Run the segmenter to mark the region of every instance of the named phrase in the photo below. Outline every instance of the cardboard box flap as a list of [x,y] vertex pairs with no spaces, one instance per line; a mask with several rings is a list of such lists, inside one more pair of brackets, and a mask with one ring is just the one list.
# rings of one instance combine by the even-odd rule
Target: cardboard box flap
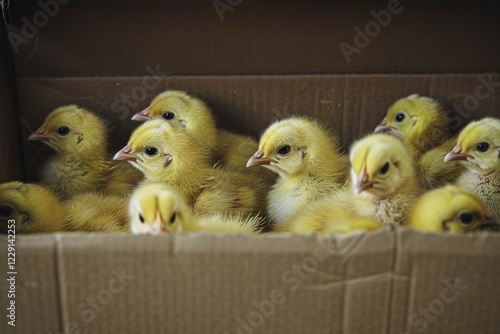
[[[498,287],[498,279],[500,271],[499,235],[478,234],[464,235],[441,235],[407,230],[398,234],[398,253],[396,259],[393,302],[397,307],[393,307],[392,326],[392,333],[419,333],[423,332],[440,333],[446,328],[446,332],[477,333],[479,328],[481,333],[496,333],[500,324],[497,307],[500,294]],[[477,315],[472,317],[465,316],[469,312]]]
[[[385,315],[388,308],[394,245],[392,234],[383,232],[334,238],[287,236],[219,236],[199,234],[181,234],[173,236],[149,237],[102,235],[62,235],[59,240],[60,244],[59,260],[62,273],[62,288],[61,297],[64,327],[80,329],[84,332],[115,332],[128,333],[141,332],[196,333],[205,332],[236,333],[239,327],[257,328],[266,332],[285,332],[292,333],[313,323],[324,333],[357,330],[365,326],[362,320],[367,314],[379,319],[369,325],[382,331],[387,327]],[[328,317],[320,316],[328,309]]]
[[[451,236],[430,234],[404,230],[399,232],[384,231],[330,237],[310,236],[226,236],[203,234],[181,234],[156,237],[106,234],[65,234],[31,237],[18,237],[19,274],[17,278],[18,290],[18,324],[15,333],[45,332],[50,333],[153,333],[241,333],[252,332],[275,333],[419,333],[427,329],[433,333],[455,332],[466,333],[495,333],[500,323],[496,315],[499,296],[497,286],[500,235]],[[6,284],[2,282],[0,290],[6,292]],[[5,253],[5,237],[0,245]]]
[[[57,259],[57,246],[56,236],[52,235],[44,236],[17,236],[14,243],[15,247],[15,288],[11,290],[10,282],[5,280],[12,276],[5,273],[13,271],[7,266],[8,260],[8,243],[6,235],[0,238],[0,254],[2,273],[2,278],[0,286],[0,302],[2,306],[2,320],[0,326],[2,333],[32,333],[36,332],[45,333],[59,333],[60,323],[60,270]],[[6,324],[11,320],[6,317],[7,300],[14,300],[16,309],[15,328]],[[8,294],[13,290],[14,296],[8,299]]]

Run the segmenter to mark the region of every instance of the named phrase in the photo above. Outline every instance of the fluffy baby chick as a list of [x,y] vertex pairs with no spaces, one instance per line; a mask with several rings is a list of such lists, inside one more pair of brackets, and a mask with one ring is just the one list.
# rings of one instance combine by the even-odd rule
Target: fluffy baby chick
[[127,212],[127,198],[90,192],[76,195],[62,204],[66,213],[67,227],[67,231],[92,232],[130,232],[130,227]]
[[333,234],[345,234],[357,231],[369,231],[379,229],[385,225],[371,217],[355,217],[356,213],[344,210],[351,205],[346,201],[342,201],[344,206],[341,207],[337,201],[333,200],[333,198],[342,200],[346,198],[334,196],[325,198],[316,202],[305,205],[283,223],[279,224],[273,226],[273,230],[277,232],[289,232],[299,234],[317,233],[326,235]]
[[418,162],[417,172],[424,188],[430,189],[455,181],[462,171],[460,164],[445,164],[442,160],[454,142],[446,140],[451,137],[451,132],[445,108],[440,102],[428,97],[425,97],[414,94],[404,98],[400,99],[393,104],[389,109],[387,114],[379,126],[376,127],[375,132],[386,132],[397,136],[408,142],[410,150],[414,159]]
[[7,226],[10,225],[9,221],[14,220],[16,233],[47,233],[61,231],[65,229],[65,213],[59,200],[53,192],[45,187],[34,184],[27,184],[19,182],[8,182],[0,185],[0,233],[7,233]]
[[49,189],[40,185],[17,182],[11,182],[0,185],[0,218],[1,224],[0,229],[4,234],[7,230],[7,224],[10,220],[14,220],[16,233],[44,233],[68,231],[97,232],[128,231],[128,221],[126,213],[126,199],[117,197],[91,193],[80,194],[65,202],[61,202],[59,198]]
[[200,217],[196,216],[180,192],[168,185],[163,183],[146,183],[135,190],[130,199],[128,206],[131,230],[133,234],[143,234],[150,233],[152,234],[201,231],[223,233],[233,233],[254,234],[258,232],[261,222],[259,218],[252,218],[242,219],[220,215],[215,215]]
[[154,97],[148,108],[135,114],[131,119],[138,121],[147,121],[151,119],[161,118],[172,123],[176,126],[184,128],[210,150],[214,152],[217,148],[217,134],[216,123],[210,110],[202,101],[182,91],[168,90]]
[[472,122],[463,129],[458,137],[457,144],[446,156],[444,161],[458,161],[462,163],[466,169],[457,180],[456,184],[469,190],[476,194],[485,204],[490,211],[497,216],[500,216],[500,120],[488,117],[478,121]]
[[376,127],[375,132],[388,132],[397,136],[405,140],[409,143],[409,147],[413,156],[420,156],[429,150],[441,144],[451,137],[451,133],[445,108],[440,102],[428,97],[421,96],[416,93],[405,98],[400,99],[390,106],[386,116],[380,124]]
[[339,140],[322,126],[315,122],[304,118],[294,117],[271,124],[261,137],[259,144],[259,150],[247,161],[247,168],[262,165],[280,176],[269,193],[267,206],[269,218],[277,225],[292,215],[303,205],[322,198],[341,188],[345,183],[348,176],[348,158],[341,153]]
[[378,228],[377,222],[387,226],[396,226],[405,223],[412,205],[421,192],[418,182],[415,177],[415,172],[412,159],[406,146],[401,140],[393,136],[385,134],[373,134],[353,143],[350,154],[352,184],[347,188],[314,204],[302,206],[295,215],[286,220],[283,225],[275,228],[284,231],[299,233],[333,231],[345,224],[356,230],[356,223],[363,230]]
[[224,166],[239,168],[244,168],[248,156],[257,150],[257,144],[252,138],[245,136],[237,135],[227,131],[216,129],[216,123],[210,110],[207,105],[200,100],[182,91],[177,91],[167,90],[154,98],[149,107],[133,116],[131,120],[144,121],[151,119],[160,118],[168,121],[177,126],[182,127],[210,150],[213,161],[217,161],[221,160]]
[[127,160],[144,174],[148,181],[167,183],[180,191],[197,214],[211,214],[220,212],[226,214],[256,214],[265,209],[265,198],[268,188],[263,180],[253,176],[219,168],[213,168],[210,163],[209,154],[192,135],[184,131],[180,131],[169,123],[156,119],[147,122],[136,129],[131,136],[128,145],[115,155],[115,160]]
[[447,186],[427,192],[417,202],[411,212],[408,226],[415,229],[434,232],[443,232],[462,233],[481,229],[496,230],[500,227],[500,223],[497,218],[490,213],[480,199],[473,193],[465,189],[452,185]]
[[402,225],[407,219],[409,210],[422,191],[417,179],[413,164],[413,160],[407,147],[401,140],[385,134],[372,134],[358,141],[352,146],[350,156],[351,166],[351,177],[356,197],[355,204],[357,216],[366,217],[372,217],[382,222],[386,225]]
[[125,165],[112,163],[107,155],[107,141],[105,125],[101,119],[92,113],[75,105],[70,105],[56,109],[47,116],[42,126],[29,136],[28,140],[39,140],[46,144],[57,153],[44,167],[42,173],[43,181],[64,199],[83,192],[98,190],[110,194],[127,195],[141,178],[140,173]]

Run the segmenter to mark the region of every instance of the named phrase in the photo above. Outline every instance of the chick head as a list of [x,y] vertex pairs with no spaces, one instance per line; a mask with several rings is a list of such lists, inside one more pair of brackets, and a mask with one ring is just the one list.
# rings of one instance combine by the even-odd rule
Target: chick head
[[354,143],[351,149],[350,157],[351,165],[351,177],[356,195],[367,193],[374,196],[387,196],[404,186],[404,181],[413,176],[414,178],[414,170],[412,164],[412,159],[405,144],[399,139],[390,135],[381,133],[370,135]]
[[483,229],[498,229],[500,223],[497,218],[490,213],[482,202],[476,195],[469,191],[454,185],[447,185],[447,186],[429,191],[420,198],[415,205],[410,215],[409,226],[417,229],[436,232],[445,232],[460,233]]
[[444,161],[463,160],[467,169],[480,174],[487,174],[491,172],[500,170],[500,120],[498,119],[487,117],[469,124],[463,129],[459,135],[456,146],[445,157]]
[[208,163],[209,156],[205,149],[189,134],[160,119],[155,119],[147,122],[138,127],[132,134],[127,145],[114,156],[114,160],[127,160],[136,168],[142,172],[148,180],[155,181],[163,181],[184,175],[188,176],[202,166],[206,166]]
[[276,173],[282,177],[288,177],[310,172],[311,168],[324,166],[328,160],[340,146],[337,140],[332,136],[320,125],[313,121],[303,118],[293,117],[276,122],[269,126],[260,138],[259,149],[248,161],[246,166],[250,167],[262,165],[267,168]]
[[431,98],[414,94],[404,98],[400,99],[390,106],[386,116],[376,128],[374,132],[387,132],[395,135],[407,141],[410,145],[419,147],[420,153],[436,146],[446,140],[450,134],[450,129],[448,119],[443,106],[441,103]]
[[160,118],[171,123],[176,126],[184,129],[192,135],[196,136],[205,145],[211,149],[215,148],[217,141],[216,123],[210,110],[202,101],[189,95],[183,91],[167,90],[154,98],[149,106],[144,110],[135,114],[131,119],[138,121],[146,121],[152,119]]
[[14,224],[16,233],[39,233],[59,231],[63,230],[64,216],[59,201],[51,191],[44,187],[33,184],[27,184],[19,182],[8,182],[0,185],[0,233],[7,233],[8,229],[8,225]]
[[185,224],[192,219],[191,212],[182,195],[172,187],[161,183],[149,183],[138,187],[130,197],[128,210],[131,226],[131,230],[133,234],[154,234],[178,232],[182,231]]
[[94,152],[96,149],[100,151],[106,149],[106,131],[104,123],[98,116],[76,105],[70,105],[57,108],[47,116],[42,126],[30,135],[28,140],[39,140],[46,144],[55,151],[62,154],[84,154]]

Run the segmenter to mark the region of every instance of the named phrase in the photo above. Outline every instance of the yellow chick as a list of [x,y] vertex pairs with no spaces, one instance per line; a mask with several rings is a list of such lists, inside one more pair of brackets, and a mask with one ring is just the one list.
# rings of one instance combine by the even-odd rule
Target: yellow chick
[[171,123],[176,126],[184,128],[187,132],[191,134],[202,144],[206,146],[209,150],[214,152],[218,149],[217,144],[217,132],[215,120],[207,105],[200,100],[187,94],[186,92],[173,90],[167,90],[156,96],[145,110],[137,113],[132,117],[132,120],[141,121],[147,121],[151,119],[161,118]]
[[66,230],[70,231],[87,232],[130,232],[130,227],[127,212],[127,198],[90,192],[76,195],[62,204],[66,213],[67,226]]
[[145,183],[136,189],[130,198],[128,207],[131,230],[133,234],[153,234],[200,231],[220,233],[230,233],[257,234],[263,221],[256,217],[244,219],[234,217],[219,215],[212,215],[200,217],[196,216],[180,192],[168,185],[163,183]]
[[261,137],[259,144],[259,150],[247,161],[247,167],[263,166],[280,176],[269,193],[267,208],[270,220],[275,224],[279,224],[291,216],[303,205],[320,199],[333,193],[344,185],[348,176],[348,159],[346,155],[342,154],[338,138],[327,131],[324,127],[313,121],[298,117],[294,117],[271,124]]
[[372,217],[386,225],[402,225],[407,219],[409,210],[422,191],[416,177],[413,160],[407,147],[401,140],[385,134],[372,134],[358,141],[352,146],[350,156],[351,166],[351,178],[354,189],[355,198],[356,216],[367,217]]
[[0,185],[0,222],[1,220],[0,231],[5,233],[9,220],[14,220],[16,233],[45,233],[69,231],[92,232],[105,232],[120,231],[125,232],[129,229],[126,207],[126,199],[117,197],[91,193],[80,194],[63,203],[51,190],[41,185],[16,182],[11,182]]
[[417,202],[411,212],[408,227],[424,231],[441,232],[461,233],[479,230],[498,230],[500,227],[500,223],[497,218],[490,213],[482,202],[476,195],[469,191],[460,187],[452,185],[447,186],[430,191],[424,194]]
[[237,135],[233,133],[216,128],[216,123],[210,110],[206,104],[200,100],[182,91],[168,90],[154,97],[149,107],[133,116],[131,120],[146,121],[150,119],[161,118],[183,128],[209,149],[214,163],[221,160],[224,166],[239,168],[244,168],[248,156],[257,150],[257,142],[248,136]]
[[65,213],[59,200],[53,192],[45,187],[34,184],[27,184],[19,182],[8,182],[0,185],[0,233],[6,233],[8,225],[14,221],[16,233],[47,233],[61,231],[65,229]]
[[428,97],[413,94],[405,98],[400,99],[393,104],[389,109],[387,114],[379,126],[376,127],[375,132],[386,132],[397,136],[406,141],[409,145],[410,150],[414,159],[418,162],[417,172],[424,188],[429,189],[435,188],[454,181],[464,169],[458,164],[444,164],[443,159],[455,141],[447,141],[451,136],[451,131],[445,107],[440,102]]
[[265,209],[265,198],[267,194],[268,187],[262,179],[249,175],[245,175],[234,171],[215,168],[210,164],[209,154],[192,135],[184,131],[179,131],[169,123],[162,120],[157,119],[146,122],[133,132],[127,145],[115,155],[114,160],[127,160],[144,174],[148,181],[167,183],[180,191],[197,214],[211,214],[220,212],[226,214],[256,214]]
[[334,231],[341,229],[345,225],[349,226],[349,230],[367,230],[374,229],[382,224],[388,226],[398,226],[406,222],[410,209],[422,191],[415,177],[415,172],[412,159],[406,146],[401,140],[393,136],[385,134],[373,134],[353,143],[350,154],[352,183],[350,187],[311,205],[302,206],[295,215],[286,220],[282,226],[275,226],[276,230],[299,233]]
[[[278,232],[289,232],[299,234],[317,233],[326,235],[335,234],[346,234],[358,231],[372,231],[384,227],[383,224],[371,217],[356,217],[354,212],[346,211],[344,207],[340,207],[332,198],[337,198],[337,196],[325,198],[319,201],[308,204],[299,210],[282,224],[277,224],[273,226],[273,231]],[[349,205],[346,202],[342,204]]]
[[487,117],[469,124],[461,131],[458,137],[457,144],[444,158],[444,162],[453,161],[458,161],[462,163],[466,169],[457,180],[456,184],[473,192],[483,201],[488,209],[496,216],[500,216],[500,119]]
[[56,109],[47,116],[42,126],[29,136],[28,140],[39,140],[46,144],[56,152],[56,156],[45,165],[42,172],[43,182],[54,190],[64,199],[80,193],[94,190],[124,196],[128,194],[138,182],[142,176],[134,169],[122,164],[113,164],[107,154],[107,141],[105,125],[101,119],[92,113],[75,105],[70,105]]

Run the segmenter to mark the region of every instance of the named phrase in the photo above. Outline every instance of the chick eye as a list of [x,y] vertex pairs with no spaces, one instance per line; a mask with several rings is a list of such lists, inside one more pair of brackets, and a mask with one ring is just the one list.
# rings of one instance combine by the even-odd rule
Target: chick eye
[[69,127],[67,126],[61,126],[57,129],[57,133],[62,136],[66,136],[70,131]]
[[170,219],[170,223],[173,224],[175,222],[176,218],[176,213],[173,213],[173,214]]
[[8,206],[4,206],[0,207],[0,216],[5,217],[9,217],[12,213],[12,208]]
[[291,149],[290,145],[284,145],[280,147],[279,146],[278,153],[278,154],[283,155],[288,155],[290,153]]
[[149,156],[155,156],[158,152],[157,148],[153,147],[146,147],[144,150],[145,154]]
[[143,216],[141,216],[143,215],[139,213],[139,218],[140,222],[144,224],[145,222],[145,220]]
[[471,213],[461,213],[458,218],[460,222],[460,223],[465,224],[469,224],[473,222],[474,220],[474,215]]
[[488,151],[490,146],[489,147],[489,143],[485,142],[481,142],[476,145],[476,151],[481,152],[483,153]]
[[397,113],[395,117],[395,121],[401,123],[399,122],[403,122],[405,120],[406,116],[404,113]]
[[162,117],[167,120],[171,120],[175,118],[175,114],[173,112],[167,111],[162,114]]
[[390,166],[389,162],[388,162],[384,164],[380,171],[380,174],[383,175],[387,174],[390,168]]

